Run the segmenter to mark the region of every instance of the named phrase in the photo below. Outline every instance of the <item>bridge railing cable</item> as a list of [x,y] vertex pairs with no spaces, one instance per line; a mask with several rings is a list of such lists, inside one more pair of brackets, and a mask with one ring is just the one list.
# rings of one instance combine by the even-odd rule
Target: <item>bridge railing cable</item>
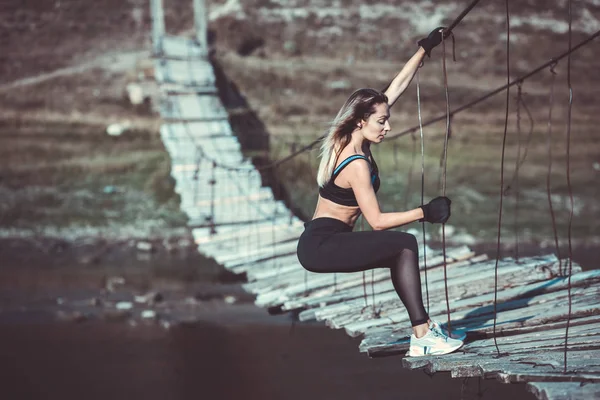
[[[546,68],[556,63],[590,42],[600,36],[600,30],[599,30],[575,46],[557,56],[550,59],[550,60],[524,75],[513,80],[507,84],[499,87],[484,95],[461,106],[449,112],[451,117],[484,101],[509,88],[540,72]],[[399,138],[419,129],[419,125],[417,125],[406,129],[396,134],[390,135],[385,139],[388,140]],[[424,127],[446,119],[446,114],[444,114],[426,121],[421,125]]]

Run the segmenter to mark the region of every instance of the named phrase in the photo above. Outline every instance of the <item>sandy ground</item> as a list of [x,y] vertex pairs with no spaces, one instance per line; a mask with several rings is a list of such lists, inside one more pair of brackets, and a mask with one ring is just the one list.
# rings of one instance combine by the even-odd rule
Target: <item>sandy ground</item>
[[[370,359],[357,351],[358,341],[350,339],[342,332],[331,330],[320,324],[298,324],[292,330],[290,316],[272,316],[250,304],[228,306],[223,304],[203,313],[197,323],[175,326],[168,329],[158,326],[131,326],[125,323],[89,322],[77,324],[52,322],[4,323],[0,330],[0,371],[3,399],[202,399],[307,399],[477,399],[478,381],[472,378],[463,389],[461,381],[442,374],[429,377],[421,371],[411,371],[401,368],[401,357]],[[494,381],[481,381],[482,399],[533,399],[523,385],[504,385]]]

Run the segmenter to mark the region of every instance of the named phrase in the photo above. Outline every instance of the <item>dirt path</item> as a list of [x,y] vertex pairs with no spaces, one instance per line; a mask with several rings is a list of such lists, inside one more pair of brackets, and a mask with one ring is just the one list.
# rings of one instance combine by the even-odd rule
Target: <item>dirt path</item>
[[79,74],[94,68],[101,68],[113,71],[125,71],[134,68],[138,59],[149,57],[149,51],[139,51],[135,52],[109,53],[102,55],[95,59],[84,63],[60,69],[50,72],[39,74],[0,85],[0,93],[8,91],[26,86],[38,84],[55,78],[72,75]]

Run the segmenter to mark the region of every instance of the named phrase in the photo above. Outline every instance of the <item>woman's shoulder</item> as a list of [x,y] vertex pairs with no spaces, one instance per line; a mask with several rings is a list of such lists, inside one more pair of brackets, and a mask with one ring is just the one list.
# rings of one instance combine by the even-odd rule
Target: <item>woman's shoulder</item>
[[370,164],[369,158],[365,154],[355,153],[350,153],[345,154],[343,153],[338,157],[338,161],[336,165],[335,169],[339,169],[351,164],[357,164],[359,165],[364,163],[359,162],[355,163],[354,161],[363,160]]

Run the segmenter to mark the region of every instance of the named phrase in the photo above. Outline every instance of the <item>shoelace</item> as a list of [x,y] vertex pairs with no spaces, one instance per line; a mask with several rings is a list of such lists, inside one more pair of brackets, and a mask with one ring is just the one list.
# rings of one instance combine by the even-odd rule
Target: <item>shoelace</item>
[[448,336],[444,334],[441,330],[442,329],[438,330],[440,328],[436,328],[434,325],[433,329],[430,329],[430,331],[434,336],[442,338],[446,341],[448,340]]

